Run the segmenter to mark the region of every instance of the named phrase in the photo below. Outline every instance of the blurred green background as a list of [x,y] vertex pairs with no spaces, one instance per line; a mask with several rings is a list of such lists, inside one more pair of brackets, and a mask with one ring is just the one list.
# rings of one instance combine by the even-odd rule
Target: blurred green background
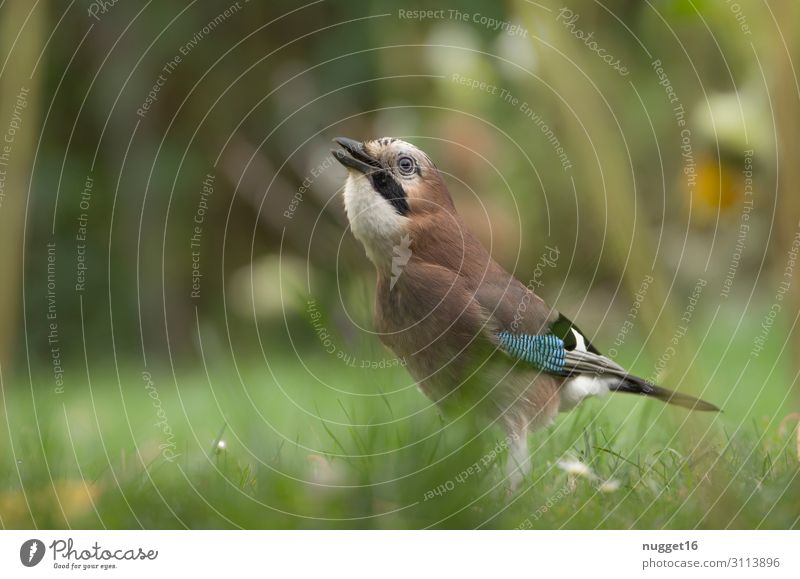
[[[796,527],[800,516],[798,402],[800,282],[796,275],[800,228],[799,182],[800,94],[794,58],[800,55],[800,4],[775,1],[441,2],[345,1],[71,2],[7,0],[0,5],[0,272],[0,432],[0,523],[4,527],[577,527]],[[345,171],[330,158],[331,138],[342,135],[359,139],[398,136],[424,149],[444,173],[460,213],[501,264],[579,324],[599,347],[637,373],[723,406],[720,417],[690,415],[649,401],[623,397],[592,401],[531,439],[534,469],[523,493],[508,499],[502,480],[503,451],[491,454],[502,434],[439,416],[372,331],[373,268],[348,230],[340,196]],[[572,460],[589,465],[591,476],[570,471]],[[478,463],[480,475],[455,478]]]

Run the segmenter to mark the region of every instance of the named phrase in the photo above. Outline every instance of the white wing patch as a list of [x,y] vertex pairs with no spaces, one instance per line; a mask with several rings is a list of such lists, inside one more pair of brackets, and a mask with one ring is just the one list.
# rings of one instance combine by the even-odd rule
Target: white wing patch
[[581,351],[587,351],[585,339],[575,328],[571,328],[577,343],[575,349]]

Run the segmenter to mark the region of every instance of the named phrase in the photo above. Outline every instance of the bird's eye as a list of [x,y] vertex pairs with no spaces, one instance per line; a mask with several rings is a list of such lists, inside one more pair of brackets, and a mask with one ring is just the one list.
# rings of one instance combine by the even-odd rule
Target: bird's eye
[[398,168],[401,174],[406,175],[411,175],[415,170],[415,162],[411,157],[407,156],[402,156],[398,159],[397,164]]

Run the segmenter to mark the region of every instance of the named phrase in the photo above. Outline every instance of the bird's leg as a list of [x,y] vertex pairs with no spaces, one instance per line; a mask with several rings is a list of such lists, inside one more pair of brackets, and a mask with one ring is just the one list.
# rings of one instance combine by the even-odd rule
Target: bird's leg
[[527,429],[517,431],[511,431],[508,436],[508,448],[509,454],[507,462],[507,477],[509,481],[511,491],[516,492],[520,488],[526,477],[531,472],[531,464],[528,450],[527,433]]

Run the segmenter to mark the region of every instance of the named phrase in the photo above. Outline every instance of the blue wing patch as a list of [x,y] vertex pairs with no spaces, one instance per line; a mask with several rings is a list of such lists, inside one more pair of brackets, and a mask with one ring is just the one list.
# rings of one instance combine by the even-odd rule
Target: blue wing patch
[[541,335],[513,334],[509,332],[503,331],[497,334],[501,346],[511,355],[517,358],[528,362],[544,371],[556,374],[563,374],[565,363],[565,349],[563,340],[553,334]]

